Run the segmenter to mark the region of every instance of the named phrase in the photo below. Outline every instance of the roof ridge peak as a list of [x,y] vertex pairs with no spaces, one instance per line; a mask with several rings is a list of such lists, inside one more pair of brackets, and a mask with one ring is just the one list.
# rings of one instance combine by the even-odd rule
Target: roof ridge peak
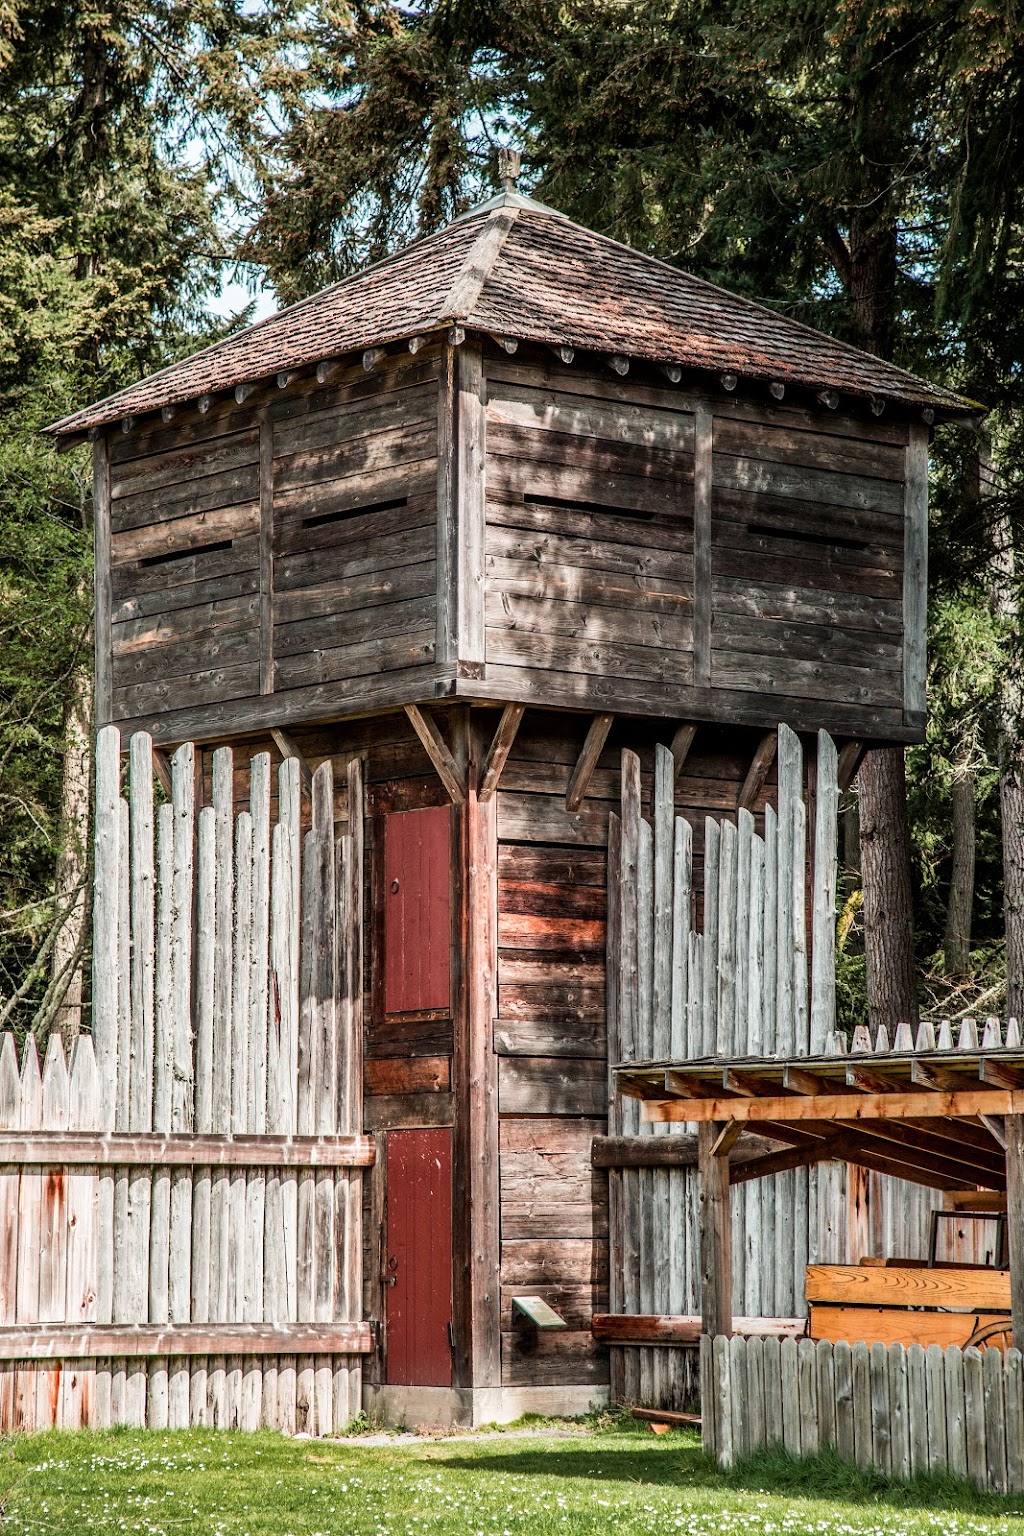
[[440,307],[438,318],[443,321],[465,319],[471,314],[496,263],[507,238],[519,215],[520,207],[502,204],[491,211],[468,252]]

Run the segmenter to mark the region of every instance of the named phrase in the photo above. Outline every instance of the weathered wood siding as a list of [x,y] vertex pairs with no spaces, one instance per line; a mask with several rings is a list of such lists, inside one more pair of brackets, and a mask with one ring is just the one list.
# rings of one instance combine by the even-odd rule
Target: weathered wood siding
[[785,409],[763,410],[740,403],[716,406],[713,419],[711,684],[717,689],[813,701],[820,720],[835,731],[845,721],[855,728],[860,711],[880,734],[903,723],[903,649],[904,489],[907,429]]
[[854,415],[659,386],[641,374],[617,380],[586,365],[561,366],[532,351],[509,358],[495,349],[485,356],[486,506],[486,667],[481,695],[638,714],[671,715],[770,726],[782,717],[798,728],[908,739],[920,727],[923,535],[920,450],[907,424]]
[[494,360],[487,365],[487,466],[486,619],[488,684],[519,698],[531,685],[530,672],[544,670],[544,701],[583,704],[622,699],[624,687],[632,691],[634,710],[648,702],[664,706],[693,680],[693,415],[646,389],[628,390],[584,371]]
[[434,666],[436,628],[437,354],[395,359],[368,376],[359,365],[341,370],[322,388],[312,379],[279,392],[272,382],[247,400],[109,437],[110,621],[109,647],[110,697],[99,702],[110,718],[144,724],[160,738],[254,731],[262,725],[356,709],[432,690],[411,681]]

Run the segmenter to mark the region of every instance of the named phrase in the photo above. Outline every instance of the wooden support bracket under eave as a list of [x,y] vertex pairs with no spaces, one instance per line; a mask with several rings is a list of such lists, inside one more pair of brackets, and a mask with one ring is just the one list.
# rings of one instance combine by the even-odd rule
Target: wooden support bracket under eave
[[312,795],[313,774],[301,751],[289,733],[277,728],[271,728],[270,734],[283,759],[294,759],[298,761],[303,788],[307,795]]
[[740,792],[737,804],[739,809],[751,810],[761,791],[776,755],[778,738],[778,734],[775,729],[764,734],[756,750]]
[[566,811],[572,813],[578,811],[585,797],[592,776],[614,720],[614,714],[602,713],[593,717],[578,759],[569,781],[566,796]]
[[867,749],[865,743],[859,740],[848,740],[843,746],[839,754],[838,773],[838,786],[841,792],[846,792],[857,775]]
[[670,748],[672,754],[674,767],[674,779],[678,779],[691,749],[698,727],[696,723],[684,721],[676,729]]
[[467,794],[463,775],[443,738],[435,720],[425,711],[415,705],[405,705],[405,712],[453,803],[460,804],[465,802]]
[[482,767],[478,790],[478,800],[482,803],[489,801],[496,792],[502,772],[514,742],[526,708],[521,704],[509,704],[504,709]]

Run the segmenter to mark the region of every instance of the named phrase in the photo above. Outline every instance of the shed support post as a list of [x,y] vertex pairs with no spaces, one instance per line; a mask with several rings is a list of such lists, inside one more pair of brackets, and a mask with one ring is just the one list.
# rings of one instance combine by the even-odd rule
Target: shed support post
[[698,1126],[698,1161],[700,1200],[702,1331],[711,1337],[732,1332],[732,1296],[729,1162],[725,1122],[705,1122]]
[[1007,1190],[1007,1231],[1009,1250],[1010,1282],[1013,1346],[1019,1350],[1024,1350],[1024,1115],[1011,1114],[1004,1117]]

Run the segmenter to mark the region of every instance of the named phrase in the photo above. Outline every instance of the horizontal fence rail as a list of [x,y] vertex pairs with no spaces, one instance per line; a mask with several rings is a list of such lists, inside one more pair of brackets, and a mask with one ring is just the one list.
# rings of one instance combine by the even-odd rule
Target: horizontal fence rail
[[20,1061],[10,1035],[0,1043],[0,1430],[112,1425],[261,1427],[326,1434],[344,1426],[361,1407],[361,1357],[373,1344],[361,1311],[362,1169],[373,1162],[373,1140],[361,1136],[362,790],[360,763],[350,764],[345,787],[350,815],[337,837],[331,763],[313,775],[311,828],[302,836],[299,762],[281,764],[273,822],[271,758],[261,753],[249,764],[247,804],[236,812],[235,768],[230,748],[213,752],[210,803],[202,806],[194,748],[188,743],[174,753],[166,802],[154,798],[152,740],[142,732],[131,738],[125,795],[120,734],[106,727],[96,743],[93,1033],[78,1038],[68,1059],[58,1036],[50,1037],[42,1064],[30,1039]]
[[1024,1492],[1024,1362],[1018,1350],[930,1347],[767,1338],[707,1337],[701,1338],[702,1432],[705,1448],[725,1467],[765,1446],[780,1445],[795,1457],[807,1457],[830,1445],[848,1462],[902,1480],[925,1474],[950,1473],[997,1494]]

